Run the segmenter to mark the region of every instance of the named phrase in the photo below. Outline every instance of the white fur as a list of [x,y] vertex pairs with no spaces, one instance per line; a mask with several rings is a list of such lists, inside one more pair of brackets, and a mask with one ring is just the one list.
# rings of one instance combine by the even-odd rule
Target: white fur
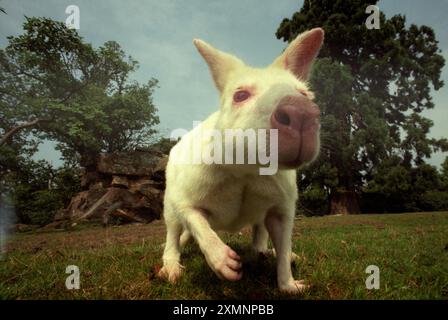
[[[183,137],[171,151],[166,172],[167,183],[164,204],[164,216],[167,227],[167,237],[160,276],[174,283],[180,276],[183,269],[180,263],[180,250],[191,235],[196,240],[210,267],[221,278],[234,281],[242,277],[240,257],[218,237],[215,230],[224,230],[236,232],[249,225],[253,227],[253,248],[259,252],[268,252],[267,242],[269,235],[273,242],[277,258],[278,285],[280,290],[293,293],[303,290],[306,286],[303,282],[294,280],[291,271],[291,238],[296,201],[298,197],[295,169],[284,169],[271,176],[258,175],[258,166],[236,165],[179,164],[174,161],[183,155],[191,153],[194,145],[207,143],[206,138],[196,141],[195,131],[208,128],[223,130],[227,128],[239,128],[270,129],[269,119],[279,100],[287,94],[297,94],[298,90],[311,94],[305,82],[299,80],[308,76],[309,69],[320,47],[323,37],[322,29],[314,29],[298,37],[272,65],[263,69],[249,67],[235,57],[220,51],[200,40],[195,40],[195,44],[209,66],[215,83],[221,95],[221,105],[219,109],[198,126]],[[254,96],[241,107],[233,107],[233,93],[240,87],[255,88]],[[294,59],[300,59],[301,65],[296,63],[293,68],[287,65]]]

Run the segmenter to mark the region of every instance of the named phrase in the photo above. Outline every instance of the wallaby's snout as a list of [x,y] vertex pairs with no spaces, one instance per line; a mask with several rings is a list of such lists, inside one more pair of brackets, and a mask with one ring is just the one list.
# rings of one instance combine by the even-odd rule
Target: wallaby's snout
[[296,167],[306,162],[312,161],[316,157],[319,147],[320,110],[316,104],[306,97],[301,95],[290,95],[281,99],[271,116],[270,120],[272,129],[278,129],[278,155],[279,163],[287,167]]

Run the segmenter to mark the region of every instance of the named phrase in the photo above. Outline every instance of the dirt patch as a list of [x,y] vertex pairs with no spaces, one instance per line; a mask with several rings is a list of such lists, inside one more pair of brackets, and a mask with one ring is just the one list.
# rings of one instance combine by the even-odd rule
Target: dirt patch
[[65,248],[76,249],[94,249],[110,245],[119,244],[127,244],[142,243],[143,241],[152,243],[157,242],[164,242],[166,226],[162,220],[158,220],[149,224],[137,225],[110,226],[105,228],[98,226],[86,229],[67,231],[57,231],[37,233],[15,235],[6,246],[8,252],[19,251],[30,253],[36,253],[41,250],[45,249],[60,250]]

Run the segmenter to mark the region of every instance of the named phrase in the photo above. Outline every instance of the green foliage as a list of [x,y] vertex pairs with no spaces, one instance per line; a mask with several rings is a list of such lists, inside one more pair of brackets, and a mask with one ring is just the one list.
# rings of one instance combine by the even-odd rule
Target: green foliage
[[298,211],[300,213],[307,216],[321,215],[325,214],[328,210],[327,206],[328,200],[328,193],[317,184],[307,185],[307,189],[304,190],[299,194]]
[[22,163],[21,170],[12,177],[10,177],[14,208],[20,223],[44,225],[53,221],[54,216],[58,210],[68,205],[70,200],[80,189],[79,168],[63,167],[55,170],[48,162],[42,160],[37,162],[29,161]]
[[436,167],[423,163],[418,166],[407,166],[400,157],[395,156],[388,159],[377,167],[372,178],[366,185],[363,190],[363,210],[367,212],[392,212],[415,211],[435,211],[446,210],[448,207],[448,189],[444,189],[441,180],[441,176],[437,170]]
[[441,167],[441,177],[440,175],[441,186],[444,190],[448,191],[448,157],[446,157]]
[[[0,50],[0,119],[0,136],[18,125],[34,119],[42,120],[33,128],[32,133],[40,139],[50,139],[58,142],[58,148],[62,151],[64,158],[87,165],[101,152],[124,151],[149,143],[149,139],[154,132],[153,126],[159,122],[152,99],[152,94],[158,83],[153,78],[145,86],[128,80],[130,74],[138,68],[138,63],[125,53],[116,42],[110,41],[96,49],[82,39],[75,30],[67,28],[63,23],[44,18],[26,18],[23,35],[8,38],[9,44],[4,50]],[[23,137],[15,135],[15,141]]]
[[434,190],[426,192],[420,196],[420,207],[422,210],[437,211],[441,211],[448,210],[448,191],[434,191]]
[[178,141],[172,140],[169,138],[161,137],[159,140],[150,146],[150,149],[161,153],[167,155],[169,154],[171,149],[177,142]]
[[[410,188],[406,172],[413,166],[421,166],[434,151],[448,150],[448,140],[427,138],[428,133],[433,123],[421,115],[422,111],[434,107],[431,95],[431,87],[438,91],[443,85],[440,76],[444,62],[433,30],[428,26],[405,25],[405,16],[397,15],[387,19],[381,12],[380,19],[380,29],[366,29],[365,22],[367,16],[365,12],[366,7],[377,2],[368,0],[333,1],[329,0],[305,0],[302,8],[289,19],[284,19],[277,30],[276,37],[290,42],[300,33],[315,27],[322,27],[325,31],[325,41],[309,82],[316,93],[316,101],[322,111],[322,151],[318,161],[307,169],[301,171],[307,178],[300,182],[305,183],[300,189],[305,192],[319,187],[326,192],[330,201],[339,197],[331,197],[340,192],[361,193],[376,172],[385,172],[383,193],[390,194],[405,193]],[[393,167],[388,169],[378,168],[396,157],[400,157],[400,162],[406,169]],[[327,175],[333,177],[329,183],[324,180]],[[416,208],[411,204],[407,209]]]
[[60,198],[60,194],[58,192],[51,190],[39,190],[33,191],[25,185],[22,184],[17,186],[15,194],[15,201],[17,204],[16,208],[20,223],[44,226],[45,225],[52,222],[57,210],[63,207],[63,203]]

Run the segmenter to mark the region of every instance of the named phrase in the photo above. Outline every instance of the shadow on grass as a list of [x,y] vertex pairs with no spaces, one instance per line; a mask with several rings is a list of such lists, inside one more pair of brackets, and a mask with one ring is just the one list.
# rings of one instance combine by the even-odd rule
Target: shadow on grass
[[273,257],[268,257],[260,256],[254,253],[250,245],[239,242],[229,241],[228,243],[241,257],[243,265],[243,276],[241,280],[233,282],[222,280],[218,278],[207,264],[203,255],[196,243],[191,243],[186,246],[182,253],[181,260],[185,267],[185,272],[181,281],[181,286],[193,291],[197,294],[189,295],[190,299],[195,299],[195,297],[202,299],[217,299],[221,300],[234,299],[248,299],[252,300],[275,299],[295,299],[300,298],[300,295],[292,297],[281,293],[277,288],[276,273],[276,259]]

